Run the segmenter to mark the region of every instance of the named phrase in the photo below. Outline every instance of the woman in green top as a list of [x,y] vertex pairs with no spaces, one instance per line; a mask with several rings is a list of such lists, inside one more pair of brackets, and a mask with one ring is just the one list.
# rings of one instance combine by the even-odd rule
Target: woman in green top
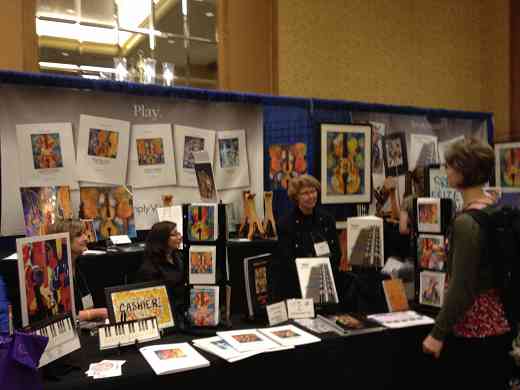
[[[510,328],[505,315],[499,289],[493,276],[493,264],[483,255],[487,239],[485,233],[470,214],[463,212],[455,218],[449,238],[449,245],[447,267],[447,289],[442,307],[431,332],[423,341],[423,351],[440,359],[441,368],[446,372],[442,380],[450,384],[450,388],[503,389],[507,381],[512,360],[507,356],[511,341]],[[494,153],[491,146],[470,138],[453,144],[446,153],[446,159],[448,182],[451,187],[461,191],[464,202],[464,210],[485,208],[495,203],[494,199],[485,194],[482,187],[490,180],[494,163]],[[460,387],[454,384],[460,380]]]

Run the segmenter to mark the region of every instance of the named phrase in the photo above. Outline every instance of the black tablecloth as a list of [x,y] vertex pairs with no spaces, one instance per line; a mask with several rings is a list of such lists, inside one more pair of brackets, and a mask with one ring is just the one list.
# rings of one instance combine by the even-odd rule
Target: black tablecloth
[[[95,386],[96,390],[107,389],[125,389],[134,388],[159,389],[168,386],[188,386],[196,390],[198,385],[229,386],[249,386],[253,385],[275,387],[288,383],[295,385],[318,383],[349,389],[410,389],[423,388],[418,381],[424,381],[431,373],[432,358],[424,355],[421,351],[421,342],[430,329],[430,325],[396,330],[386,330],[376,333],[344,337],[326,335],[322,342],[300,346],[294,349],[277,352],[264,353],[235,363],[229,363],[215,356],[199,350],[210,362],[210,367],[167,375],[157,376],[135,347],[125,347],[120,354],[114,350],[106,351],[99,351],[97,337],[82,335],[82,349],[71,354],[65,359],[78,365],[80,369],[71,372],[57,382],[45,380],[44,387],[49,390],[68,389],[86,389],[90,386]],[[98,362],[105,359],[126,361],[122,368],[122,376],[95,380],[85,375],[90,363]],[[172,343],[190,341],[191,337],[184,334],[172,334],[157,341],[143,345]],[[234,328],[248,327],[247,324],[234,322]]]

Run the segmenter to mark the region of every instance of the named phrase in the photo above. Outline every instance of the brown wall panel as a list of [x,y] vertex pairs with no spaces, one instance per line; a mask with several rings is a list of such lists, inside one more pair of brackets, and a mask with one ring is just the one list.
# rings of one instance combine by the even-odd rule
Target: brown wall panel
[[274,18],[274,0],[218,0],[218,9],[219,53],[219,89],[228,90],[243,91],[265,93],[274,93],[276,89],[275,74],[273,67],[275,66],[273,44],[275,37]]
[[517,0],[511,0],[511,108],[511,138],[516,141],[520,141],[520,2]]

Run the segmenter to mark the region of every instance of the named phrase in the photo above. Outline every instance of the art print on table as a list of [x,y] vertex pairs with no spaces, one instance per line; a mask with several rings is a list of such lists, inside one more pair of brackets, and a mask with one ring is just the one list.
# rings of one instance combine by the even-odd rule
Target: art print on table
[[189,315],[190,321],[193,325],[202,327],[207,326],[217,326],[219,321],[219,286],[210,286],[206,287],[200,286],[194,286],[190,291],[190,300]]
[[197,187],[197,182],[195,174],[195,160],[194,153],[204,151],[208,153],[209,161],[213,162],[214,158],[215,144],[215,131],[179,125],[175,125],[174,129],[175,149],[177,167],[178,185],[182,186],[193,187]]
[[216,276],[216,246],[204,246],[192,245],[189,249],[189,284],[215,284]]
[[394,134],[389,134],[383,137],[383,159],[385,167],[386,176],[397,176],[405,174],[408,170],[408,165],[406,143],[405,133],[392,133]]
[[371,169],[372,159],[371,155],[372,147],[371,135],[372,129],[367,125],[345,125],[321,124],[321,175],[322,179],[321,194],[321,203],[360,203],[371,202]]
[[154,351],[157,356],[159,360],[167,360],[171,359],[184,358],[187,356],[182,349],[178,348],[173,348],[175,349],[165,349]]
[[119,141],[119,136],[118,132],[109,130],[90,128],[89,132],[88,155],[98,157],[112,158],[113,159],[117,158],[118,147]]
[[24,216],[25,230],[26,236],[44,235],[48,233],[49,227],[58,219],[65,219],[72,218],[72,204],[70,194],[70,190],[68,186],[63,186],[59,187],[21,187],[20,189]]
[[257,342],[262,340],[255,334],[253,333],[248,334],[247,333],[245,334],[241,334],[232,336],[237,342],[242,343],[244,343]]
[[440,307],[442,306],[444,300],[445,286],[445,280],[446,274],[441,272],[424,271],[420,273],[420,288],[419,303],[425,305]]
[[188,206],[188,224],[187,229],[189,241],[213,241],[217,239],[218,233],[218,212],[217,205],[213,204],[192,204]]
[[419,234],[417,241],[417,257],[420,268],[440,271],[444,271],[447,258],[444,235],[435,235]]
[[372,173],[382,175],[384,174],[383,169],[383,156],[382,139],[385,134],[386,125],[384,123],[371,121],[370,123],[372,127]]
[[75,309],[72,268],[71,269],[70,241],[68,233],[62,233],[35,237],[17,239],[18,270],[20,290],[22,325],[26,326],[46,320],[62,314],[71,314],[75,318],[76,313]]
[[18,147],[18,153],[21,172],[20,180],[21,186],[28,187],[44,186],[67,185],[77,188],[75,153],[74,151],[72,133],[72,127],[70,123],[43,123],[39,124],[31,124],[17,125],[16,128]]
[[215,183],[217,189],[228,189],[232,188],[245,187],[249,186],[250,182],[245,130],[231,130],[227,131],[220,131],[216,133],[217,141],[217,160],[215,166]]
[[271,183],[271,189],[275,190],[282,189],[287,190],[289,180],[294,177],[295,177],[308,173],[307,154],[307,144],[300,142],[292,144],[273,144],[269,146],[269,175]]
[[418,232],[426,232],[441,233],[441,206],[440,199],[428,198],[418,198],[417,203],[417,210]]
[[176,185],[176,171],[174,153],[172,132],[170,124],[141,124],[139,125],[132,125],[132,131],[130,143],[130,153],[128,175],[128,183],[136,188],[155,187],[171,185]]
[[130,237],[136,237],[133,204],[133,197],[129,188],[122,186],[117,186],[113,187],[80,187],[80,219],[92,219],[98,240],[105,240],[114,235],[127,235]]
[[77,174],[79,180],[90,182],[122,185],[126,184],[130,129],[130,122],[107,118],[84,115],[80,115],[80,121],[77,148]]
[[495,160],[496,182],[496,186],[501,188],[503,192],[520,192],[520,142],[510,143],[495,144]]
[[109,287],[105,289],[105,292],[109,317],[112,323],[116,322],[136,320],[151,317],[156,317],[158,325],[160,329],[172,327],[175,325],[173,314],[173,305],[168,294],[168,290],[164,284],[159,282],[148,282],[146,283],[132,284],[121,286]]

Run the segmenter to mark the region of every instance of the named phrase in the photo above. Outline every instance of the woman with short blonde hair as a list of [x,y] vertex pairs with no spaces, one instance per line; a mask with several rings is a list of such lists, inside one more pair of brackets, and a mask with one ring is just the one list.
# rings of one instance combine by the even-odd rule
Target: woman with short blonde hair
[[296,203],[297,198],[302,188],[306,187],[313,188],[319,193],[321,187],[319,181],[310,175],[303,175],[292,178],[289,182],[288,189],[288,195],[289,199]]
[[288,187],[288,195],[295,205],[294,209],[290,211],[278,221],[279,244],[275,264],[278,269],[275,273],[279,280],[276,284],[280,290],[278,294],[282,298],[292,298],[301,296],[295,263],[295,259],[301,257],[321,257],[326,256],[330,258],[333,275],[336,280],[338,275],[340,254],[338,235],[336,231],[334,217],[327,213],[319,206],[320,184],[317,179],[309,175],[304,175],[291,178]]

